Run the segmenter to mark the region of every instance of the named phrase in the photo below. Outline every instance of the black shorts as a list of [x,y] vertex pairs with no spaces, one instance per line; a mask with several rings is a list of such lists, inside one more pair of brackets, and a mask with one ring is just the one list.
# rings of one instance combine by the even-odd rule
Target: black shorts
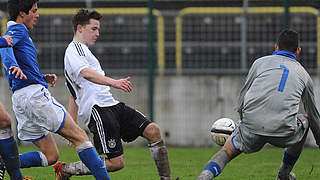
[[123,148],[122,144],[121,139],[126,142],[134,141],[137,137],[142,136],[144,130],[151,122],[143,115],[139,112],[127,106],[123,103],[119,103],[115,105],[108,107],[100,107],[97,105],[93,105],[90,121],[88,127],[93,134],[94,144],[96,149],[99,154],[107,154],[108,158],[112,158],[117,157],[123,154]]

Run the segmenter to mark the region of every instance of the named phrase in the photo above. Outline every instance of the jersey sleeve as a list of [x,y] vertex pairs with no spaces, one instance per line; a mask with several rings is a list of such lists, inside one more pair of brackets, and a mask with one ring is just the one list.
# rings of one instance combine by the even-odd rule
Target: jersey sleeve
[[240,118],[241,120],[242,118],[242,112],[244,100],[244,97],[249,89],[253,81],[254,81],[257,68],[257,61],[255,61],[251,67],[245,81],[245,83],[243,87],[240,92],[240,94],[238,100],[238,111]]
[[9,46],[6,39],[2,37],[0,37],[0,48],[8,47]]
[[1,53],[1,57],[6,71],[9,71],[9,69],[11,66],[15,66],[19,67],[19,65],[16,59],[14,54],[13,49],[22,39],[23,41],[25,37],[26,38],[28,32],[27,31],[24,26],[20,25],[17,25],[13,28],[8,28],[7,32],[4,34],[12,37],[13,43],[12,47],[3,48],[2,47],[0,51]]
[[302,98],[302,103],[303,101],[304,108],[308,116],[310,127],[316,140],[317,145],[320,146],[320,115],[318,110],[316,107],[316,103],[314,97],[313,84],[311,78],[310,79],[306,84],[306,87],[303,93]]
[[24,25],[18,24],[17,25],[13,25],[13,28],[11,28],[9,27],[5,34],[6,35],[8,35],[12,37],[13,43],[12,47],[13,47],[21,41],[28,37],[28,31]]
[[13,49],[11,47],[9,48],[1,48],[0,50],[1,58],[3,62],[5,70],[8,71],[11,66],[15,66],[19,67],[19,66],[14,55]]
[[78,44],[74,44],[70,46],[66,52],[65,58],[66,62],[66,71],[70,74],[74,74],[77,76],[79,76],[81,71],[82,70],[87,67],[89,67],[89,63],[88,62],[83,48]]

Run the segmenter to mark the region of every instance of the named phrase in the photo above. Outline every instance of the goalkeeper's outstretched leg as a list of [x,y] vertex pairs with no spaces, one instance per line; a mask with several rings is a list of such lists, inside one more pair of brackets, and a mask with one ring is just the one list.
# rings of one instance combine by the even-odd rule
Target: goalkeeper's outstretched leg
[[230,161],[234,158],[238,156],[241,152],[239,151],[233,146],[232,141],[232,136],[230,136],[225,143],[221,150],[214,155],[209,161],[202,172],[201,173],[197,180],[210,180],[219,175],[227,164]]

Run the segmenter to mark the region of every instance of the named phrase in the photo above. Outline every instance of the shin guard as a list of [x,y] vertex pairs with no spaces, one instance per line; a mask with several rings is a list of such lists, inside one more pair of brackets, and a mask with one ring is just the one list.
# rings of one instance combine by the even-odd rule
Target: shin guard
[[171,172],[169,162],[167,149],[162,140],[161,141],[151,144],[148,145],[150,150],[151,155],[155,162],[158,171],[159,177],[160,175],[160,180],[171,180]]

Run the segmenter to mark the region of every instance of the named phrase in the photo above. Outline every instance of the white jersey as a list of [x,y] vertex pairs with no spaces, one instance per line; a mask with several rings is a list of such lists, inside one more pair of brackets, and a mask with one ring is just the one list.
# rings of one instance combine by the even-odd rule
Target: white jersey
[[81,121],[87,125],[89,124],[92,108],[95,104],[101,107],[106,107],[115,105],[120,102],[115,100],[110,92],[110,86],[101,85],[91,82],[82,77],[80,73],[84,68],[90,68],[96,71],[102,75],[106,75],[102,69],[98,60],[92,53],[87,46],[79,42],[73,41],[68,46],[65,53],[64,61],[65,69],[66,83],[70,92],[75,99],[75,101],[78,106],[78,117]]

